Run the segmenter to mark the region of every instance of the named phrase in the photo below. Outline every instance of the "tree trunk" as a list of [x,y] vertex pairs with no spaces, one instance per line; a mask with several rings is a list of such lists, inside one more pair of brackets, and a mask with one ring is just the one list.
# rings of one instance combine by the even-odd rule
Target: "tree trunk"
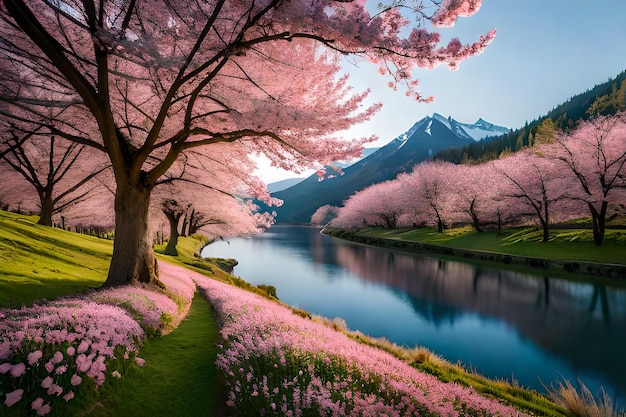
[[148,208],[150,200],[151,187],[125,184],[118,184],[115,200],[115,233],[113,254],[107,278],[104,284],[105,287],[110,287],[138,283],[151,283],[159,285],[156,259],[152,247],[151,240],[148,235]]
[[170,228],[170,235],[168,243],[164,251],[164,255],[179,256],[176,248],[177,242],[179,236],[178,227],[182,213],[177,215],[174,213],[163,210],[169,222]]
[[606,214],[608,205],[607,201],[603,201],[599,213],[596,209],[591,203],[588,203],[592,216],[593,234],[595,246],[599,246],[602,244],[605,233]]
[[471,202],[470,206],[469,213],[471,217],[473,225],[477,232],[481,232],[483,231],[477,214],[475,208],[475,204],[476,198],[474,197]]
[[54,208],[54,203],[51,197],[45,195],[40,197],[40,202],[41,208],[40,215],[39,219],[37,223],[41,225],[48,226],[52,226],[52,216]]

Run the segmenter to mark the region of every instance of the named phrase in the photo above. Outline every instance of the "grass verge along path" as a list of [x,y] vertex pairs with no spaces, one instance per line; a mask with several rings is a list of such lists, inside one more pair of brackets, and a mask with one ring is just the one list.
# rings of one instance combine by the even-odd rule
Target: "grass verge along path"
[[134,367],[118,381],[108,386],[99,393],[100,401],[95,407],[81,415],[106,417],[143,416],[178,417],[210,416],[219,415],[218,410],[222,405],[221,391],[217,382],[216,357],[217,353],[216,344],[219,340],[219,332],[214,316],[211,304],[200,294],[196,293],[188,315],[177,328],[166,336],[150,340],[143,345],[139,355],[147,361],[143,368]]

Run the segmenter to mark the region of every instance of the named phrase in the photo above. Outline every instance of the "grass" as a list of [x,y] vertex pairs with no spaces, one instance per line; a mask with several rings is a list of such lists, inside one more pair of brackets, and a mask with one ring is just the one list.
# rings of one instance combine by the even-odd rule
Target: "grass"
[[0,307],[16,307],[24,304],[29,305],[37,300],[46,298],[51,299],[65,294],[76,293],[101,286],[106,277],[113,245],[110,241],[35,224],[36,219],[2,211],[0,211]]
[[605,263],[626,264],[626,230],[607,230],[605,240],[601,246],[596,246],[593,242],[591,229],[556,229],[551,231],[549,242],[541,242],[541,231],[534,228],[526,228],[506,229],[499,233],[495,231],[488,231],[479,233],[468,227],[445,230],[443,234],[437,233],[436,228],[398,229],[392,229],[370,228],[359,231],[357,235],[419,242],[456,248],[460,248],[510,254],[531,257],[561,260],[582,261]]
[[177,328],[166,336],[150,340],[141,347],[140,356],[146,360],[144,368],[132,367],[123,378],[103,387],[87,404],[82,404],[83,410],[68,410],[73,415],[98,417],[149,416],[201,416],[218,415],[215,411],[224,402],[219,387],[215,363],[217,352],[216,345],[220,339],[216,321],[212,320],[213,312],[211,305],[204,297],[196,293],[188,315]]

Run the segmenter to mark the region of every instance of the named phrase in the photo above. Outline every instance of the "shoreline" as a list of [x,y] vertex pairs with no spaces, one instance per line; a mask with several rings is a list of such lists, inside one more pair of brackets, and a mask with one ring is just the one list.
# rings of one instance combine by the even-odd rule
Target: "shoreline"
[[372,246],[402,250],[414,253],[434,254],[455,257],[461,260],[490,262],[489,263],[526,267],[533,271],[551,271],[595,277],[615,279],[626,283],[626,265],[581,261],[558,260],[545,258],[532,257],[503,253],[479,250],[455,248],[442,245],[379,237],[360,236],[345,230],[336,229],[330,230],[323,228],[320,233],[341,239]]

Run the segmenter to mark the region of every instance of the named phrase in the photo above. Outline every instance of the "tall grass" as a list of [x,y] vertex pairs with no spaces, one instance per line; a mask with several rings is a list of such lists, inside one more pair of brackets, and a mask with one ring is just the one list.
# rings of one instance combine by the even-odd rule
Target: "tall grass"
[[597,397],[579,380],[580,391],[569,381],[560,382],[555,388],[554,386],[548,389],[550,398],[558,404],[567,409],[576,417],[626,417],[626,412],[622,410],[618,410],[611,398],[602,387]]

